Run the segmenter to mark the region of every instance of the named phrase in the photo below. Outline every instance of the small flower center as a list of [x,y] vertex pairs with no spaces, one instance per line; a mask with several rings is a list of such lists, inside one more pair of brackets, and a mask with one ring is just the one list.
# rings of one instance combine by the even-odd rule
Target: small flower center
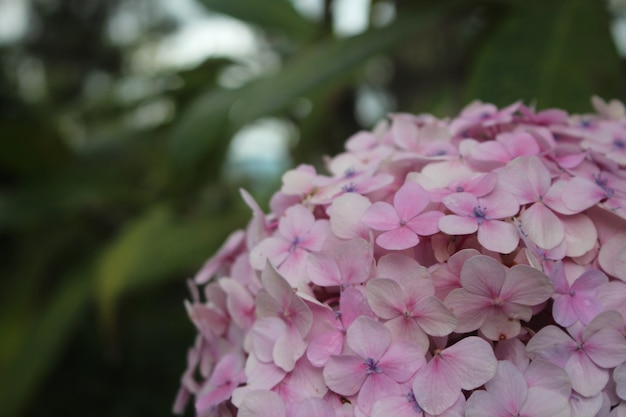
[[350,183],[343,186],[342,187],[342,191],[347,193],[350,192],[355,192],[357,189],[357,185],[352,182],[350,182]]
[[614,149],[618,150],[622,150],[626,149],[626,142],[625,140],[620,138],[616,138],[615,140],[614,138],[613,145]]
[[417,402],[414,394],[413,390],[410,390],[406,395],[407,401],[412,404],[413,408],[414,411],[418,414],[423,415],[423,411]]
[[487,208],[482,206],[475,206],[473,212],[475,218],[476,216],[477,221],[479,225],[483,223],[486,218],[486,212]]
[[353,177],[356,173],[356,170],[353,168],[349,168],[344,171],[344,176],[345,178],[349,178]]
[[292,239],[290,249],[288,250],[293,251],[294,251],[303,241],[304,240],[297,236]]
[[378,366],[379,361],[376,361],[372,358],[367,357],[364,363],[366,366],[366,373],[367,375],[375,373],[381,373],[382,369]]
[[492,301],[492,305],[495,306],[501,306],[503,304],[503,300],[499,297],[495,297]]
[[595,181],[596,185],[598,185],[605,193],[605,195],[607,199],[613,197],[614,193],[614,189],[608,186],[608,178],[604,177],[603,178],[601,174],[595,175],[594,173],[593,177]]
[[572,296],[572,297],[576,295],[576,291],[572,289],[569,291],[569,295]]

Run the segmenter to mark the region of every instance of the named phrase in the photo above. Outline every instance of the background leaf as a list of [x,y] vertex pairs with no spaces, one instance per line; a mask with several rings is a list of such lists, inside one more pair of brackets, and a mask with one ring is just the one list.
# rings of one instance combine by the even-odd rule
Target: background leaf
[[501,106],[507,105],[521,98],[527,103],[535,103],[541,108],[560,107],[572,112],[585,112],[590,110],[590,97],[595,94],[611,99],[621,93],[620,61],[609,33],[609,21],[605,2],[594,0],[555,0],[547,2],[533,1],[513,3],[503,17],[495,22],[495,26],[477,55],[467,91],[467,101],[478,99]]

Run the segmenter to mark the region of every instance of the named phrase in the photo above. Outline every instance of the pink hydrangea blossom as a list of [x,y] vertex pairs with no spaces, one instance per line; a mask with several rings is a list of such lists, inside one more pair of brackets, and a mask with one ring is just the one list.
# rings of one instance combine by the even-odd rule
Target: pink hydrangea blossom
[[240,192],[253,217],[244,229],[234,232],[189,283],[190,299],[183,304],[197,332],[172,410],[180,415],[191,402],[198,417],[512,417],[626,417],[626,145],[626,111],[621,103],[592,99],[597,114],[570,115],[562,109],[539,110],[518,102],[501,109],[489,103],[473,102],[456,117],[443,120],[431,115],[392,114],[370,131],[358,132],[348,139],[343,153],[325,159],[325,169],[303,164],[283,174],[281,189],[270,198],[268,214],[244,189]]

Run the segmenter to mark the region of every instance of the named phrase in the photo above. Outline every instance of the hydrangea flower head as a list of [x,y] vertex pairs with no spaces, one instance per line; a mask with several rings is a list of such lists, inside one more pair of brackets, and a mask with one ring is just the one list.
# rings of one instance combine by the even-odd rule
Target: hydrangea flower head
[[327,160],[326,172],[303,164],[282,175],[282,188],[272,197],[267,214],[246,190],[240,193],[253,213],[247,228],[235,231],[190,281],[191,299],[184,304],[198,335],[189,353],[173,411],[182,414],[188,401],[194,403],[196,415],[203,417],[387,417],[601,417],[626,415],[626,111],[621,103],[593,98],[596,114],[572,115],[561,109],[536,110],[519,102],[502,109],[488,103],[473,102],[456,117],[442,120],[430,115],[393,114],[372,132],[359,132],[348,139],[344,152]]

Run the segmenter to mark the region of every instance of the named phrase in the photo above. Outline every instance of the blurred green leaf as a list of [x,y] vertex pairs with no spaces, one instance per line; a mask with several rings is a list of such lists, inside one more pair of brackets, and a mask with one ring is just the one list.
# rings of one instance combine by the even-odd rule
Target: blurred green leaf
[[54,365],[74,327],[81,317],[81,313],[86,306],[89,299],[92,282],[89,275],[83,270],[70,276],[54,295],[48,306],[41,311],[37,319],[32,325],[14,353],[13,358],[0,369],[0,404],[2,404],[2,415],[6,417],[17,416],[34,390],[46,374]]
[[229,110],[237,124],[242,125],[247,122],[283,109],[298,98],[337,80],[347,78],[369,58],[377,54],[384,53],[395,45],[422,30],[426,30],[454,5],[463,2],[451,1],[440,3],[436,6],[420,12],[403,15],[392,24],[383,28],[370,30],[360,35],[348,38],[326,40],[300,53],[285,64],[284,68],[273,76],[257,80],[236,91],[220,90],[210,90],[202,95],[180,116],[180,120],[173,130],[171,139],[173,155],[179,166],[193,165],[225,138],[216,135],[224,135],[224,123],[228,121]]
[[194,271],[201,266],[202,261],[207,258],[230,232],[243,223],[241,213],[234,211],[225,216],[214,216],[205,220],[176,221],[170,209],[164,206],[158,206],[149,210],[127,225],[117,238],[105,249],[97,266],[97,284],[96,293],[105,324],[112,325],[117,300],[128,291],[147,286],[153,286],[166,279],[175,277],[180,279],[180,273]]
[[507,15],[496,23],[496,27],[485,42],[476,60],[470,79],[467,100],[479,99],[502,106],[523,98],[527,102],[536,101],[539,108],[560,107],[573,112],[588,111],[590,98],[594,93],[611,99],[620,93],[620,62],[609,32],[609,22],[605,2],[594,0],[555,0],[548,2],[538,1],[516,2]]
[[257,0],[253,1],[247,0],[201,0],[202,3],[212,10],[260,27],[266,30],[280,31],[283,35],[300,40],[306,40],[311,38],[315,31],[315,25],[297,12],[289,0]]

